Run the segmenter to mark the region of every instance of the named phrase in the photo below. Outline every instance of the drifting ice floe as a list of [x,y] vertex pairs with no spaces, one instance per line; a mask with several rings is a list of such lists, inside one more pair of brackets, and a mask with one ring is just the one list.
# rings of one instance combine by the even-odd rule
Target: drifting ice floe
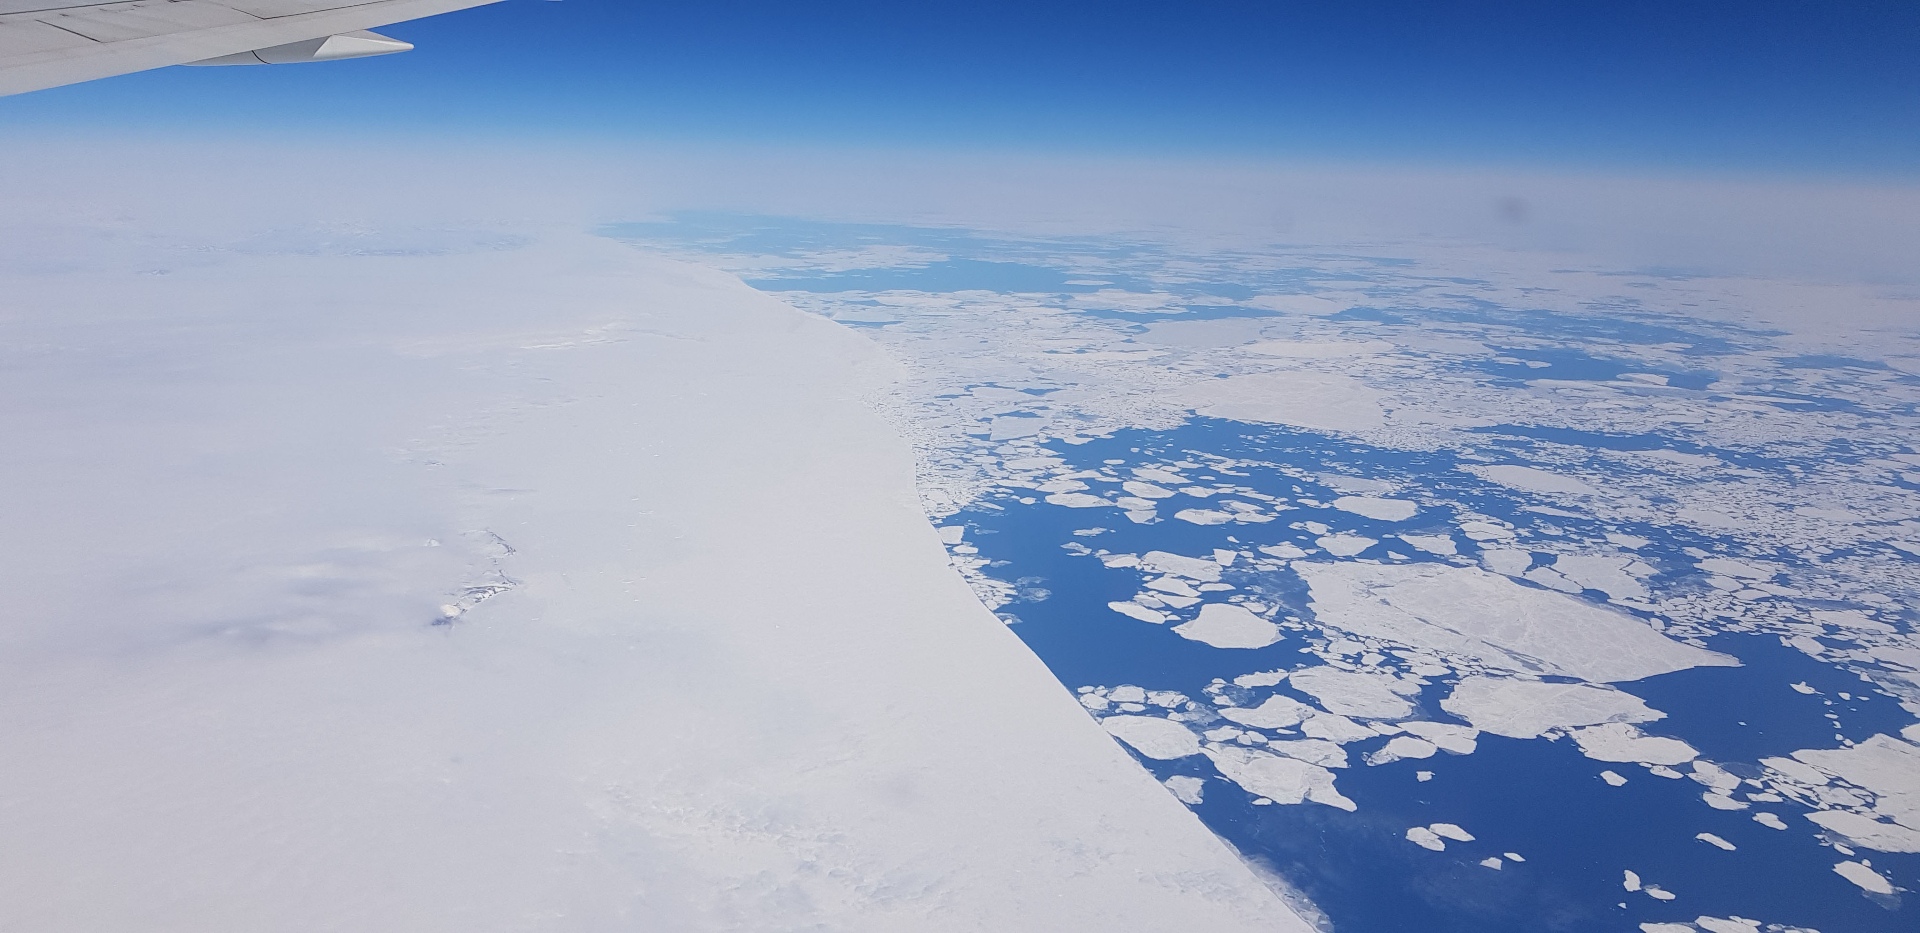
[[1334,789],[1334,774],[1324,768],[1297,759],[1282,757],[1254,750],[1221,745],[1209,745],[1204,750],[1221,774],[1250,793],[1283,804],[1295,804],[1310,801],[1350,811],[1357,809],[1355,804]]
[[1350,377],[1305,370],[1232,376],[1224,379],[1210,379],[1190,385],[1179,394],[1178,402],[1208,417],[1340,432],[1363,432],[1384,427],[1385,419],[1379,401],[1385,396]]
[[1634,726],[1624,723],[1608,723],[1574,731],[1572,735],[1584,755],[1595,760],[1611,762],[1636,762],[1658,765],[1674,765],[1693,760],[1698,755],[1695,750],[1684,742],[1675,739],[1643,736]]
[[1221,648],[1251,649],[1264,647],[1281,639],[1279,626],[1260,618],[1240,605],[1227,603],[1210,603],[1203,606],[1197,619],[1177,626],[1172,630],[1182,637]]
[[1315,667],[1294,672],[1288,679],[1293,688],[1314,697],[1328,711],[1341,715],[1369,719],[1400,719],[1412,714],[1413,706],[1394,689],[1405,688],[1405,684],[1392,676],[1344,671],[1331,667]]
[[1568,493],[1590,495],[1598,492],[1593,487],[1577,479],[1535,468],[1516,465],[1498,465],[1494,466],[1478,466],[1466,468],[1488,480],[1508,487],[1531,492]]
[[1894,888],[1888,879],[1867,865],[1857,861],[1845,861],[1834,865],[1833,871],[1868,892],[1883,895],[1889,895],[1893,893]]
[[1554,683],[1491,677],[1464,677],[1440,704],[1442,709],[1470,722],[1481,731],[1516,738],[1535,738],[1552,729],[1586,726],[1612,722],[1635,723],[1660,720],[1665,714],[1647,707],[1639,697],[1615,689],[1585,684]]
[[1199,738],[1184,726],[1166,719],[1149,716],[1116,715],[1104,718],[1101,722],[1106,730],[1146,757],[1161,760],[1171,760],[1200,753]]
[[1410,518],[1418,512],[1418,507],[1415,503],[1405,500],[1355,496],[1344,496],[1334,500],[1332,504],[1334,508],[1373,519],[1385,521],[1403,521]]
[[1622,612],[1556,593],[1533,589],[1475,568],[1433,563],[1390,565],[1350,562],[1296,562],[1290,566],[1309,584],[1312,610],[1323,627],[1469,657],[1489,666],[1604,682],[1632,680],[1702,665],[1738,665],[1734,658],[1674,641]]

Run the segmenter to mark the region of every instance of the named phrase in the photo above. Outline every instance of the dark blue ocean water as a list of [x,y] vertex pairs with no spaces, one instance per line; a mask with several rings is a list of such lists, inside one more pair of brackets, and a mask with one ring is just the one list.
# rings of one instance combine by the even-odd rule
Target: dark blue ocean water
[[[1329,915],[1343,933],[1585,931],[1634,930],[1639,923],[1737,915],[1823,930],[1913,933],[1920,921],[1910,904],[1891,910],[1830,870],[1843,856],[1818,841],[1801,808],[1787,801],[1729,813],[1705,805],[1700,784],[1588,759],[1569,741],[1515,740],[1483,735],[1477,752],[1365,767],[1360,759],[1385,738],[1348,745],[1353,767],[1336,771],[1338,789],[1359,805],[1354,814],[1316,804],[1262,806],[1217,775],[1205,757],[1139,762],[1162,779],[1181,773],[1209,778],[1198,816],[1248,857],[1270,865]],[[1144,466],[1213,454],[1295,468],[1397,481],[1422,492],[1422,513],[1406,523],[1378,523],[1339,511],[1302,508],[1266,524],[1201,526],[1175,520],[1135,526],[1114,510],[1072,509],[1002,498],[957,516],[982,556],[1006,563],[992,572],[1050,594],[1006,607],[1017,633],[1069,687],[1130,684],[1197,697],[1214,678],[1321,663],[1300,651],[1311,631],[1258,650],[1220,650],[1106,609],[1138,591],[1141,575],[1062,548],[1069,541],[1124,554],[1156,549],[1192,555],[1292,541],[1311,548],[1312,533],[1288,525],[1313,520],[1366,534],[1452,530],[1453,501],[1526,527],[1540,520],[1513,493],[1460,472],[1448,455],[1370,449],[1312,434],[1200,419],[1173,432],[1126,432],[1081,446],[1051,445],[1075,469]],[[1758,634],[1714,638],[1711,647],[1742,659],[1742,667],[1693,669],[1620,685],[1669,715],[1644,731],[1682,739],[1735,772],[1757,777],[1757,758],[1837,745],[1825,713],[1836,711],[1848,739],[1896,732],[1913,718],[1871,685]],[[1275,495],[1331,501],[1339,492],[1272,467],[1241,465],[1227,471],[1184,470]],[[1303,586],[1290,572],[1228,569],[1223,580],[1310,620]],[[1672,538],[1651,527],[1618,527],[1655,540],[1640,553],[1676,573],[1695,573],[1683,548],[1709,542]],[[1478,837],[1435,854],[1405,840],[1408,827],[1454,822]],[[1867,853],[1876,867],[1909,884],[1920,877],[1920,856]],[[1669,903],[1623,890],[1624,869],[1678,896]],[[1452,722],[1437,704],[1451,687],[1442,677],[1420,698],[1426,717]],[[1432,559],[1386,538],[1361,557]],[[1595,537],[1612,528],[1556,516],[1548,519],[1563,532]],[[1788,831],[1769,829],[1751,819],[1762,808],[1789,822]],[[1694,838],[1710,832],[1738,846],[1728,853]],[[1608,768],[1629,778],[1620,788],[1598,778]],[[1795,681],[1814,686],[1824,697],[1789,690]],[[1503,859],[1499,871],[1478,864],[1489,856]],[[1091,537],[1072,533],[1090,526],[1110,529]]]

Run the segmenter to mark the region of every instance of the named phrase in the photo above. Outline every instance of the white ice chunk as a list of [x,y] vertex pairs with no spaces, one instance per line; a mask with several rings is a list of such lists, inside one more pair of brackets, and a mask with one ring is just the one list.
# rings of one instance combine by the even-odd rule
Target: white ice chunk
[[1282,635],[1278,626],[1255,615],[1240,605],[1227,603],[1210,603],[1202,606],[1198,619],[1176,626],[1173,630],[1183,638],[1198,641],[1220,648],[1236,648],[1249,649],[1265,647],[1281,639]]
[[1393,689],[1401,683],[1388,675],[1344,671],[1327,666],[1298,670],[1289,677],[1292,687],[1315,698],[1327,710],[1340,715],[1371,719],[1400,719],[1412,714],[1413,706]]
[[1552,567],[1561,575],[1583,587],[1600,591],[1615,599],[1646,599],[1650,594],[1646,587],[1626,569],[1634,560],[1630,557],[1600,556],[1559,556]]
[[1337,534],[1320,537],[1316,542],[1319,546],[1335,556],[1346,557],[1357,555],[1377,543],[1378,540],[1351,533],[1344,532]]
[[1231,376],[1225,379],[1204,379],[1186,386],[1178,395],[1177,402],[1209,417],[1260,423],[1283,424],[1314,430],[1353,432],[1376,430],[1386,425],[1380,401],[1385,395],[1348,376],[1303,370]]
[[1726,851],[1734,851],[1737,847],[1733,844],[1718,836],[1711,833],[1703,832],[1696,834],[1695,838]]
[[1628,782],[1626,778],[1611,770],[1604,770],[1600,773],[1600,777],[1608,784],[1615,787],[1621,786]]
[[1588,495],[1598,493],[1593,487],[1577,479],[1535,468],[1517,465],[1498,465],[1494,466],[1469,466],[1463,468],[1495,483],[1517,489],[1533,492],[1566,493]]
[[1489,570],[1507,576],[1521,576],[1532,565],[1533,557],[1529,551],[1507,548],[1488,548],[1481,551],[1481,561]]
[[1108,607],[1112,610],[1138,620],[1155,624],[1164,624],[1168,617],[1165,613],[1146,607],[1134,602],[1109,602]]
[[1100,497],[1084,493],[1056,493],[1046,497],[1046,501],[1052,504],[1072,508],[1086,508],[1110,506],[1114,504]]
[[1596,725],[1603,723],[1637,723],[1662,719],[1665,714],[1647,707],[1639,697],[1612,688],[1583,684],[1553,683],[1502,678],[1470,677],[1462,679],[1440,705],[1444,710],[1468,721],[1482,731],[1515,738],[1534,738],[1551,729]]
[[1684,923],[1668,923],[1642,922],[1638,928],[1643,933],[1698,933],[1692,925]]
[[1572,735],[1584,755],[1595,760],[1611,762],[1636,762],[1661,765],[1674,765],[1690,761],[1698,754],[1692,747],[1677,739],[1644,736],[1634,726],[1624,723],[1607,723],[1574,731]]
[[1433,851],[1444,851],[1445,843],[1437,834],[1424,827],[1414,827],[1407,830],[1405,835],[1406,839],[1414,844]]
[[1415,535],[1401,534],[1398,538],[1415,548],[1424,552],[1444,556],[1451,556],[1457,554],[1457,544],[1451,536],[1443,534],[1431,535]]
[[1171,497],[1176,493],[1172,491],[1149,483],[1138,481],[1127,481],[1122,484],[1122,488],[1131,495],[1146,499],[1159,499]]
[[1259,551],[1270,556],[1282,559],[1295,559],[1307,556],[1308,552],[1290,543],[1283,543],[1278,545],[1259,547]]
[[1640,876],[1636,873],[1630,870],[1623,871],[1623,886],[1626,891],[1631,892],[1637,892],[1641,890],[1642,884]]
[[1736,917],[1726,918],[1718,918],[1710,916],[1700,916],[1695,919],[1694,924],[1708,933],[1758,933],[1760,921]]
[[1381,521],[1403,521],[1410,518],[1419,511],[1415,503],[1405,500],[1360,496],[1344,496],[1333,500],[1333,508]]
[[1197,736],[1183,725],[1162,718],[1147,716],[1109,716],[1100,721],[1107,731],[1127,744],[1144,756],[1158,760],[1170,760],[1200,753],[1200,744]]
[[1378,733],[1346,717],[1329,713],[1321,713],[1314,716],[1301,725],[1301,732],[1307,736],[1324,739],[1343,744],[1375,738]]
[[1429,830],[1441,837],[1461,842],[1470,842],[1475,841],[1475,837],[1456,824],[1439,822],[1428,825]]
[[1808,812],[1807,819],[1845,838],[1857,846],[1892,853],[1920,853],[1920,830],[1891,822],[1882,822],[1860,814],[1836,810]]
[[1252,749],[1233,746],[1210,745],[1203,750],[1223,775],[1250,793],[1288,805],[1311,801],[1349,811],[1356,810],[1358,806],[1335,790],[1333,773],[1317,765]]
[[1275,686],[1287,677],[1287,672],[1280,670],[1251,673],[1235,677],[1233,683],[1238,686],[1250,688]]
[[1221,574],[1221,565],[1209,559],[1187,557],[1162,551],[1151,551],[1141,556],[1141,562],[1144,566],[1162,573],[1186,577],[1207,582],[1217,582]]
[[1409,721],[1398,724],[1407,731],[1431,743],[1440,749],[1455,754],[1472,754],[1477,748],[1477,730],[1469,726],[1425,721]]
[[1292,727],[1315,715],[1319,711],[1288,697],[1276,695],[1268,698],[1260,706],[1249,708],[1228,707],[1219,711],[1222,716],[1237,723],[1255,728],[1272,729]]
[[1757,812],[1753,817],[1754,821],[1770,828],[1778,830],[1784,830],[1788,827],[1783,820],[1775,814],[1768,812]]
[[948,545],[957,545],[962,543],[966,529],[965,526],[944,526],[937,529],[941,541]]
[[1186,775],[1179,775],[1168,778],[1163,783],[1174,795],[1178,799],[1189,805],[1198,805],[1203,802],[1204,780],[1200,778]]
[[1403,759],[1423,759],[1433,756],[1437,751],[1436,746],[1425,740],[1410,736],[1396,736],[1381,748],[1367,755],[1366,762],[1372,767]]
[[1888,895],[1892,894],[1894,889],[1889,880],[1867,865],[1853,861],[1845,861],[1835,865],[1832,870],[1869,893]]
[[1495,870],[1501,870],[1503,866],[1502,860],[1497,857],[1489,857],[1482,860],[1477,864]]
[[1322,626],[1411,646],[1472,657],[1490,666],[1601,681],[1626,681],[1702,665],[1737,665],[1731,657],[1674,641],[1626,613],[1556,593],[1530,588],[1476,568],[1433,563],[1391,565],[1354,562],[1295,562],[1291,568],[1309,584],[1312,609]]
[[1340,745],[1329,741],[1317,739],[1298,740],[1270,740],[1265,747],[1274,753],[1328,768],[1346,768],[1349,764],[1345,751]]

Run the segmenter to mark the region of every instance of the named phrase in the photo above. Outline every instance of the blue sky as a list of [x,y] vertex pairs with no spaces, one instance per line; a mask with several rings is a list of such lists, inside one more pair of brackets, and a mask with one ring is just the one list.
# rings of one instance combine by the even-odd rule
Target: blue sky
[[1643,167],[1912,177],[1920,163],[1920,4],[1908,2],[1302,2],[1239,0],[1152,3],[1081,0],[943,3],[572,0],[513,0],[384,30],[420,44],[419,51],[380,60],[271,68],[175,69],[0,101],[0,130],[22,133],[139,127],[167,132],[278,135],[360,133],[497,138],[876,146],[1464,164]]

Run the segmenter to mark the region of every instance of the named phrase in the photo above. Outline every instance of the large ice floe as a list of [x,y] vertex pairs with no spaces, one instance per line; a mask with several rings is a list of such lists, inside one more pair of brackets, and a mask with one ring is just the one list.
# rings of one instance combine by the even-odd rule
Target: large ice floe
[[1311,606],[1318,620],[1330,629],[1468,657],[1492,667],[1572,677],[1598,682],[1634,680],[1697,666],[1737,664],[1733,658],[1673,640],[1630,615],[1554,593],[1521,586],[1500,575],[1473,568],[1438,564],[1387,565],[1298,561],[1292,567],[1311,587]]

